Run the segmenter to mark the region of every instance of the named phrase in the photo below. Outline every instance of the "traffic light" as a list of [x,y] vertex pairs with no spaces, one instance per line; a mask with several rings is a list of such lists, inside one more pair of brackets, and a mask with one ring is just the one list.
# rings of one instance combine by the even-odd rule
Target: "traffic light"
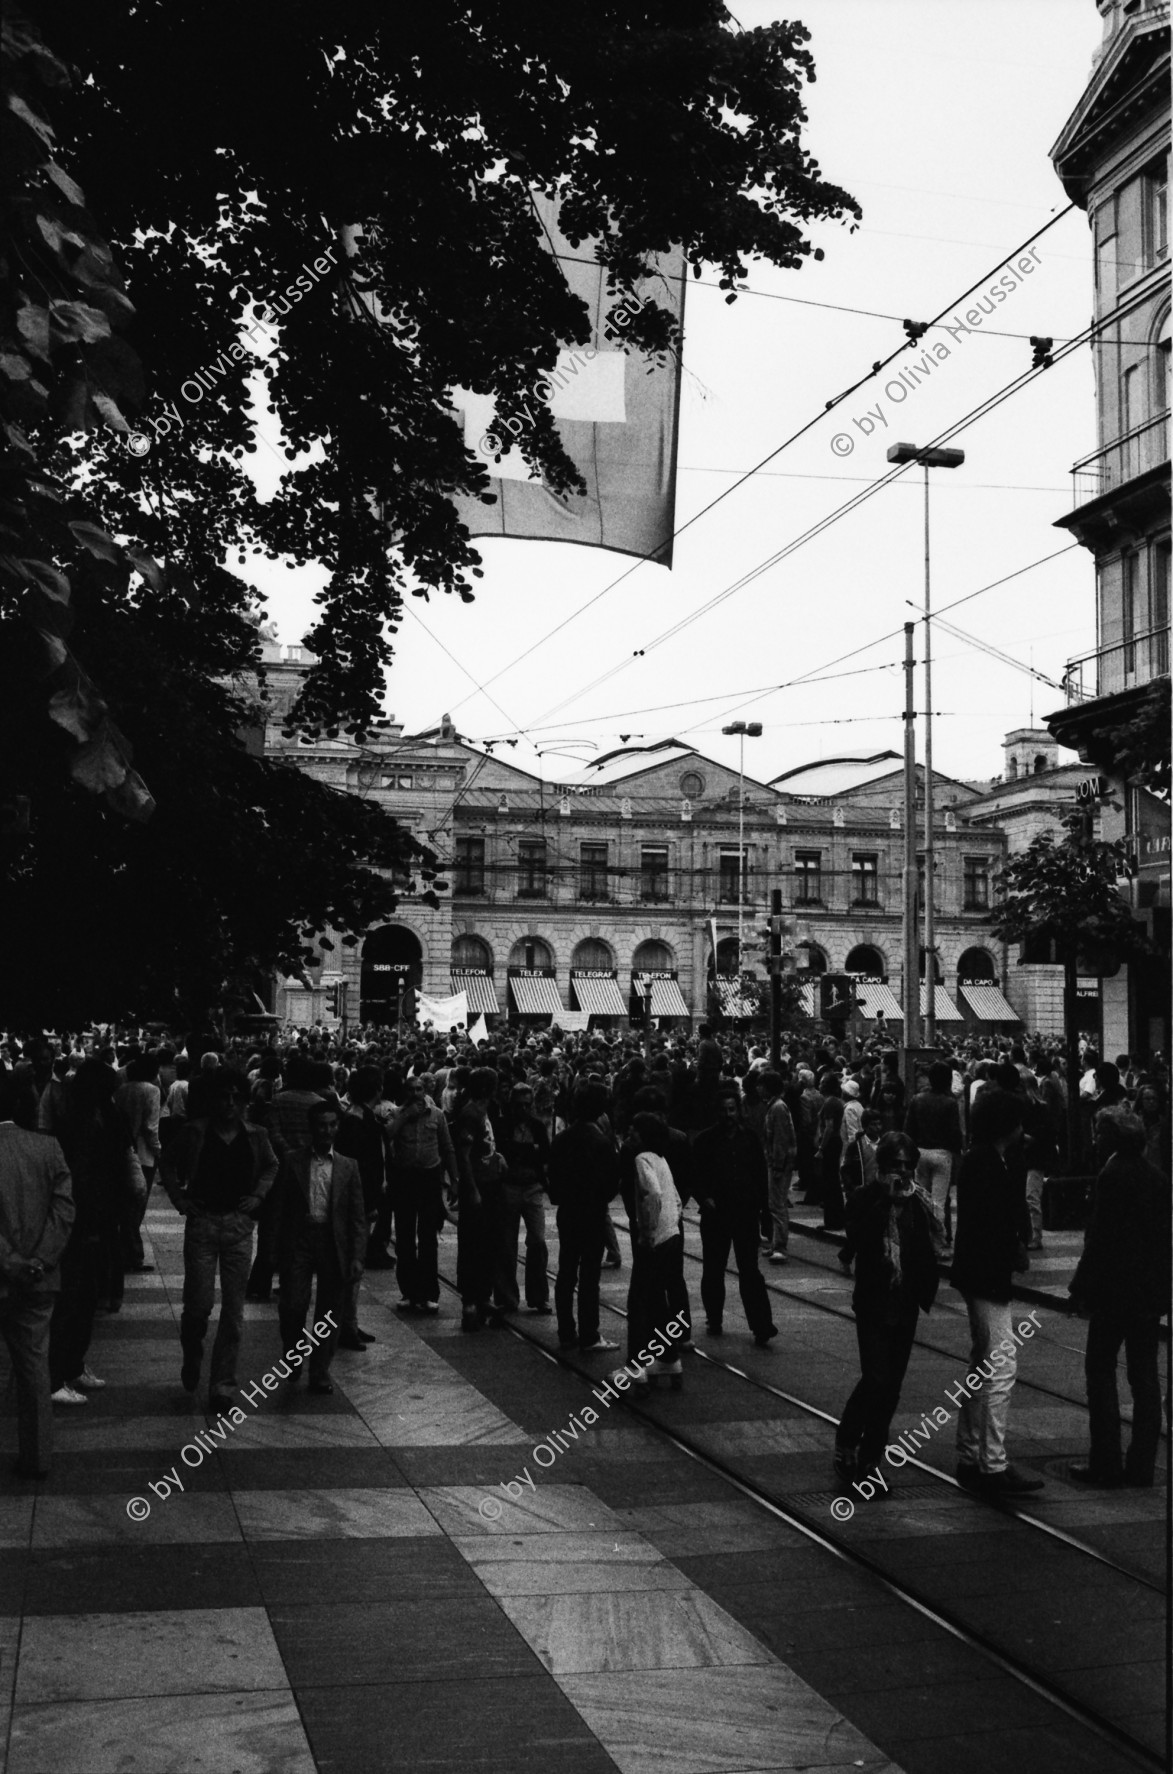
[[334,982],[328,986],[326,1008],[329,1016],[341,1018],[344,1014],[346,997],[346,982]]
[[1053,363],[1052,353],[1055,340],[1051,337],[1031,335],[1029,339],[1033,354],[1031,368],[1051,367]]

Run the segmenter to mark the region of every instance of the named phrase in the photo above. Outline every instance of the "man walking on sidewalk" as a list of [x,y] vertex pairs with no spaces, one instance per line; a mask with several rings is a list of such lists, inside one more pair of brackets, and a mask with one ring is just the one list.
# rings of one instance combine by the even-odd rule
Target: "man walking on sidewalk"
[[165,1149],[162,1158],[162,1183],[177,1210],[185,1217],[183,1303],[180,1332],[183,1360],[180,1381],[187,1392],[194,1393],[199,1385],[207,1327],[214,1302],[217,1269],[221,1288],[220,1315],[211,1357],[210,1400],[213,1408],[230,1401],[237,1388],[237,1360],[243,1326],[245,1292],[252,1263],[254,1225],[277,1174],[278,1161],[266,1134],[243,1120],[243,1106],[248,1097],[247,1080],[230,1068],[216,1068],[210,1075],[205,1095],[208,1115],[186,1123],[180,1136]]
[[766,1162],[758,1141],[743,1124],[737,1085],[723,1085],[719,1100],[720,1119],[716,1126],[699,1135],[695,1147],[695,1187],[701,1210],[702,1270],[701,1293],[711,1335],[721,1332],[725,1299],[725,1270],[732,1246],[742,1302],[755,1344],[765,1348],[778,1331],[773,1323],[768,1293],[759,1268],[759,1232],[761,1209],[766,1190]]
[[[360,1278],[367,1234],[361,1177],[354,1161],[333,1150],[340,1117],[334,1105],[323,1100],[312,1106],[309,1113],[310,1144],[283,1159],[276,1224],[280,1269],[279,1315],[283,1345],[291,1349],[303,1334],[315,1274],[317,1279],[315,1320],[337,1325],[346,1285]],[[309,1391],[323,1394],[333,1393],[329,1372],[338,1336],[334,1327],[316,1347],[309,1363]]]

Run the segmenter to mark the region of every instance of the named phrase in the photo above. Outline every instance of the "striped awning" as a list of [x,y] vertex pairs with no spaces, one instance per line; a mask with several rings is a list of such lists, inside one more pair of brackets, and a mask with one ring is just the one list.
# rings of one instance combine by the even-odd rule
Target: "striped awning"
[[886,1019],[903,1021],[903,1011],[900,1001],[887,983],[871,981],[867,982],[855,981],[855,990],[860,1009],[865,1017],[874,1018],[881,1012]]
[[593,1015],[608,1017],[628,1017],[628,1006],[624,1000],[615,977],[587,977],[572,973],[571,982],[578,1009]]
[[564,1009],[555,980],[546,976],[511,976],[509,981],[516,1013],[524,1015],[537,1015],[558,1014]]
[[[690,1013],[675,979],[652,977],[651,1012],[653,1018],[688,1018]],[[636,973],[632,977],[637,992],[642,992],[642,985],[646,976]]]
[[743,997],[738,981],[717,975],[716,986],[722,1014],[733,1019],[746,1019],[754,1017],[758,1012],[757,1004]]
[[[939,985],[935,987],[934,1013],[937,1023],[948,1021],[965,1022],[965,1017],[944,987]],[[922,981],[920,988],[921,1016],[926,1015],[927,1003],[926,982]]]
[[812,981],[804,981],[802,985],[803,1007],[806,1014],[813,1020],[819,1015],[819,990],[817,984]]
[[479,1014],[500,1015],[500,1009],[492,978],[489,974],[464,971],[451,973],[451,988],[454,993],[465,991],[470,1018]]
[[959,989],[960,995],[974,1016],[983,1021],[1021,1023],[1021,1019],[998,987],[990,985],[962,985]]

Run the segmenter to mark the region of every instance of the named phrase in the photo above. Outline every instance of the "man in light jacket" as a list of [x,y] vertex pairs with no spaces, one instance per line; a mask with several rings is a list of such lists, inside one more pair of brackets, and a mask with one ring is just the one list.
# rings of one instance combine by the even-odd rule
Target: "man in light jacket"
[[0,1332],[8,1348],[16,1390],[18,1443],[17,1476],[34,1479],[47,1478],[52,1450],[52,1417],[48,1354],[50,1322],[60,1284],[59,1265],[74,1218],[70,1173],[56,1138],[23,1130],[13,1121],[17,1089],[13,1075],[0,1067]]
[[361,1174],[356,1162],[333,1149],[340,1119],[335,1104],[321,1100],[309,1108],[309,1144],[287,1155],[282,1162],[276,1217],[276,1238],[280,1271],[279,1315],[283,1344],[291,1348],[303,1334],[315,1274],[317,1278],[315,1327],[324,1320],[331,1328],[317,1344],[309,1362],[309,1391],[329,1395],[334,1389],[328,1375],[336,1346],[345,1289],[362,1276],[367,1230]]

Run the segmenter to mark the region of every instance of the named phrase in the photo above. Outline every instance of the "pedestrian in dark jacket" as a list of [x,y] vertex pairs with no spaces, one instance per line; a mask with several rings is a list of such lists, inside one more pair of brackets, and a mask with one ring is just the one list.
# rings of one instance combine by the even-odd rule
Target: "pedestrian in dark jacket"
[[[600,1336],[599,1299],[607,1210],[620,1184],[614,1141],[600,1129],[594,1117],[606,1109],[606,1090],[594,1084],[584,1083],[576,1088],[571,1104],[571,1124],[554,1138],[549,1152],[548,1191],[555,1206],[559,1245],[559,1262],[554,1292],[560,1346],[591,1351],[618,1347]],[[577,1289],[577,1320],[574,1312]]]
[[[1104,1488],[1153,1485],[1160,1430],[1161,1402],[1158,1357],[1160,1319],[1169,1312],[1171,1219],[1170,1180],[1144,1158],[1145,1128],[1139,1118],[1118,1109],[1102,1111],[1095,1120],[1095,1148],[1102,1165],[1093,1187],[1092,1206],[1082,1255],[1069,1290],[1077,1306],[1090,1314],[1085,1357],[1090,1446],[1087,1463],[1069,1468],[1069,1476],[1078,1483]],[[1132,1433],[1127,1454],[1123,1458],[1117,1377],[1118,1355],[1123,1344],[1133,1407]]]
[[965,1298],[971,1333],[970,1374],[980,1380],[980,1389],[968,1391],[961,1407],[957,1435],[958,1479],[964,1486],[998,1496],[1023,1495],[1042,1489],[1042,1481],[1008,1463],[1005,1442],[1011,1394],[1016,1374],[1016,1342],[1012,1332],[1011,1298],[1013,1275],[1029,1268],[1027,1249],[1031,1233],[1021,1152],[1024,1099],[991,1082],[974,1101],[971,1119],[972,1143],[959,1168],[957,1187],[958,1225],[952,1271],[952,1283]]
[[904,1134],[889,1132],[880,1137],[876,1149],[877,1178],[852,1191],[847,1200],[848,1244],[857,1262],[853,1303],[862,1375],[844,1407],[836,1439],[834,1467],[839,1479],[848,1483],[877,1464],[883,1453],[909,1361],[920,1311],[930,1311],[938,1287],[938,1254],[944,1242],[944,1229],[928,1192],[917,1187],[914,1179],[919,1155],[916,1145]]
[[517,1277],[519,1233],[523,1220],[525,1225],[525,1254],[524,1287],[527,1306],[536,1313],[549,1314],[548,1249],[546,1242],[545,1201],[550,1140],[544,1124],[534,1113],[534,1089],[529,1083],[514,1083],[507,1108],[501,1119],[499,1149],[506,1166],[498,1228],[499,1237],[494,1284],[494,1301],[498,1312],[517,1312],[520,1302]]
[[767,1168],[760,1141],[743,1123],[739,1095],[735,1085],[721,1091],[719,1124],[698,1136],[694,1150],[695,1186],[701,1209],[702,1271],[701,1292],[710,1334],[721,1334],[725,1299],[725,1272],[731,1247],[738,1270],[739,1291],[751,1333],[758,1347],[765,1347],[778,1332],[772,1318],[768,1292],[759,1267],[760,1221],[767,1198]]
[[942,1224],[949,1224],[948,1205],[954,1171],[963,1146],[960,1112],[952,1091],[952,1066],[941,1060],[930,1065],[927,1090],[918,1091],[908,1103],[903,1129],[920,1151],[916,1181],[929,1194]]

